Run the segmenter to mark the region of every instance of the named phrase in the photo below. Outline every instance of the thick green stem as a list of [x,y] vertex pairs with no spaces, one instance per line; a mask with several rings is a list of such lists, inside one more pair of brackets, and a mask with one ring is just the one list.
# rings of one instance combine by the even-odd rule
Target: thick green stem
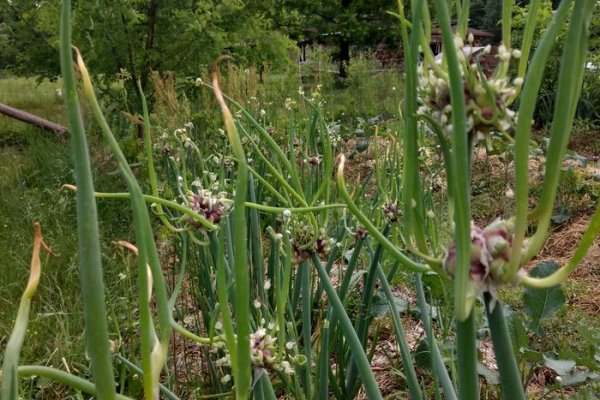
[[446,50],[444,54],[447,62],[450,84],[450,96],[452,108],[452,162],[451,160],[453,182],[449,182],[453,193],[455,212],[454,218],[455,226],[456,263],[454,291],[455,295],[455,310],[456,318],[460,321],[465,321],[471,313],[472,305],[468,298],[470,279],[469,275],[471,254],[471,244],[470,185],[471,176],[470,165],[470,151],[466,120],[466,108],[462,77],[451,25],[447,2],[443,0],[436,0],[435,2],[442,32],[443,45]]
[[458,392],[461,400],[479,400],[479,380],[477,370],[477,354],[475,324],[474,311],[471,311],[469,317],[463,321],[456,320],[456,348],[458,364]]
[[501,304],[494,299],[488,292],[484,293],[485,308],[491,335],[494,352],[500,375],[500,380],[504,398],[514,400],[525,400],[525,395],[512,345]]
[[77,193],[77,221],[80,274],[84,314],[86,347],[91,363],[91,367],[99,400],[115,399],[116,395],[108,332],[107,315],[105,305],[104,289],[96,207],[87,141],[78,99],[77,86],[74,74],[71,44],[71,1],[63,0],[60,27],[60,62],[63,79],[69,129],[72,139],[75,180],[80,189]]

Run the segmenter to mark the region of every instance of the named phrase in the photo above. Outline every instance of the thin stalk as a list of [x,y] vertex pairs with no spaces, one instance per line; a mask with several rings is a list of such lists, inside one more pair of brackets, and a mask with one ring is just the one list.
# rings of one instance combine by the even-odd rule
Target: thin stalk
[[573,255],[566,265],[556,271],[548,277],[540,278],[536,278],[529,276],[524,276],[522,283],[526,286],[536,288],[547,288],[555,286],[565,281],[568,277],[575,269],[583,259],[600,231],[600,203],[596,209],[583,236],[580,241]]
[[[89,381],[66,372],[55,368],[35,365],[18,366],[18,375],[22,377],[27,377],[34,376],[43,377],[53,381],[58,382],[66,386],[87,394],[98,397],[100,392],[95,384]],[[115,393],[114,398],[116,400],[133,400],[132,398]],[[114,389],[114,384],[111,385]]]
[[212,67],[212,80],[214,92],[222,111],[230,144],[238,164],[236,184],[236,190],[233,209],[231,215],[233,222],[233,241],[235,245],[233,266],[234,272],[234,285],[235,297],[234,301],[237,341],[237,374],[235,378],[235,385],[236,399],[241,400],[247,399],[249,395],[252,381],[250,351],[250,285],[248,272],[247,233],[245,202],[248,190],[248,171],[246,159],[242,144],[235,125],[233,117],[224,99],[218,83],[218,75],[217,71],[218,63],[224,58],[220,58]]
[[[456,264],[454,290],[455,294],[455,311],[458,321],[465,321],[471,313],[472,301],[468,298],[469,288],[469,275],[471,252],[471,246],[470,183],[471,179],[470,162],[470,149],[466,121],[466,109],[460,65],[456,51],[450,21],[447,3],[442,0],[435,0],[441,27],[443,45],[446,50],[444,54],[447,62],[450,82],[450,94],[452,109],[453,140],[452,145],[452,172],[453,182],[448,183],[453,187],[452,191],[455,213],[454,218],[455,226]],[[477,376],[473,376],[465,381],[474,381],[473,386],[477,386]],[[479,390],[470,390],[466,393],[474,394]]]
[[504,398],[514,400],[525,400],[525,395],[521,378],[514,354],[510,337],[501,304],[494,299],[487,291],[484,295],[485,308],[490,330],[491,338],[500,376],[500,381]]
[[[154,165],[154,160],[152,148],[152,143],[150,122],[146,98],[142,89],[141,83],[138,79],[137,83],[138,91],[141,99],[144,121],[143,127],[144,139],[144,152],[146,160],[146,165],[148,172],[148,177],[151,189],[152,195],[158,197],[159,195],[156,171]],[[175,228],[164,215],[161,205],[157,203],[157,210],[159,217],[164,225],[169,229],[175,232],[181,231],[176,226]]]
[[464,40],[467,35],[468,25],[470,10],[470,0],[457,0],[457,5],[460,1],[460,7],[457,8],[458,14],[458,21],[457,32],[458,36]]
[[421,319],[424,324],[432,360],[432,364],[434,369],[434,373],[437,378],[442,388],[446,400],[458,400],[454,386],[446,368],[443,358],[436,340],[435,338],[430,316],[427,307],[423,286],[421,274],[416,274],[415,276],[416,284],[417,300],[421,314]]
[[65,0],[62,3],[60,26],[60,62],[63,81],[69,128],[72,140],[75,180],[80,189],[77,194],[77,220],[79,261],[81,285],[84,312],[86,348],[90,359],[92,372],[97,390],[97,395],[100,400],[111,400],[116,398],[115,383],[110,350],[101,258],[96,207],[87,141],[78,99],[77,86],[74,74],[71,44],[71,1]]
[[528,6],[528,13],[524,31],[523,34],[523,38],[521,46],[521,57],[519,61],[517,76],[523,78],[525,75],[529,61],[529,56],[533,41],[533,36],[535,32],[535,28],[537,21],[537,16],[539,8],[541,4],[541,0],[532,0]]
[[[143,377],[143,371],[137,366],[121,355],[116,353],[116,359],[123,363],[125,366],[137,374]],[[182,400],[172,392],[165,386],[159,382],[159,389],[164,395],[167,399],[172,400]]]
[[306,359],[306,363],[303,368],[304,372],[303,379],[304,392],[307,399],[312,397],[312,326],[312,315],[311,286],[310,271],[307,259],[299,267],[299,284],[301,288],[302,302],[301,308],[302,324],[302,332],[303,348]]
[[22,295],[13,329],[6,346],[3,358],[2,379],[1,398],[8,400],[16,400],[19,398],[18,387],[19,389],[17,371],[20,353],[27,330],[29,319],[31,300],[38,287],[41,275],[41,267],[40,252],[42,247],[48,251],[49,249],[43,241],[40,223],[34,223],[34,241],[33,252],[30,267],[30,274],[28,282]]
[[357,219],[377,241],[383,245],[390,255],[403,264],[406,268],[415,272],[427,272],[431,269],[428,266],[415,262],[402,252],[384,236],[358,207],[349,194],[345,186],[343,174],[345,159],[344,154],[340,155],[340,160],[337,173],[337,185],[339,193],[351,212]]
[[512,14],[514,6],[514,0],[502,0],[502,41],[508,50],[511,48],[511,42]]
[[[411,400],[424,399],[419,385],[419,381],[414,366],[411,353],[407,342],[399,312],[397,307],[395,298],[393,294],[389,283],[380,265],[378,265],[377,270],[378,278],[391,310],[391,315],[397,342],[399,347],[403,365],[405,378],[406,378]],[[447,400],[455,400],[448,396]]]
[[235,379],[239,374],[237,360],[238,359],[237,352],[238,350],[236,345],[235,332],[229,306],[229,298],[228,294],[229,282],[227,278],[227,273],[225,263],[223,248],[224,232],[220,230],[220,236],[218,237],[214,234],[209,235],[211,245],[213,252],[216,256],[216,288],[220,314],[221,314],[223,330],[230,356],[232,373]]
[[535,233],[531,239],[525,257],[526,261],[537,254],[545,242],[549,227],[562,167],[562,160],[568,143],[578,99],[580,95],[589,35],[589,25],[594,7],[596,2],[592,0],[576,0],[574,6],[561,61],[552,126],[542,193],[534,213],[539,216],[539,224]]
[[343,305],[332,284],[316,253],[312,252],[311,257],[325,291],[327,294],[330,302],[340,319],[345,338],[356,361],[367,396],[370,400],[383,399],[369,362],[361,343],[343,306]]
[[[262,251],[262,242],[260,234],[260,223],[257,208],[249,208],[248,211],[249,233],[249,241],[251,256],[251,267],[254,274],[254,282],[256,282],[256,292],[261,299],[267,300],[264,285],[265,276],[264,269]],[[248,175],[248,198],[252,203],[256,203],[257,199],[252,175]],[[248,204],[246,201],[244,205]]]
[[[383,254],[383,246],[380,243],[372,255],[371,264],[364,281],[363,294],[359,312],[355,324],[355,329],[364,349],[366,349],[368,334],[368,326],[371,319],[370,312],[373,301],[373,294],[375,286],[379,262]],[[346,380],[346,391],[353,396],[358,389],[360,381],[358,377],[358,372],[354,357],[351,357],[349,362],[348,373]],[[390,230],[390,225],[386,224],[383,229],[382,233],[386,238]],[[367,246],[372,254],[372,249],[367,238]]]
[[516,130],[515,139],[515,227],[508,274],[508,280],[513,280],[521,264],[521,256],[523,244],[527,228],[528,212],[528,200],[529,192],[528,173],[529,145],[531,133],[531,123],[538,95],[548,58],[555,43],[556,35],[569,14],[573,0],[563,0],[554,15],[545,34],[538,45],[533,56],[520,98],[519,113]]

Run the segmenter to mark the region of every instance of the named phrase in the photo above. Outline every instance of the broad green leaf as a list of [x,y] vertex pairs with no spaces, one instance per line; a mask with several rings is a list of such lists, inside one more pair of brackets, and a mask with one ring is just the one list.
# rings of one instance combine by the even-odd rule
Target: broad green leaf
[[[524,292],[524,310],[531,319],[529,328],[536,333],[539,337],[544,338],[545,334],[541,326],[540,322],[551,315],[564,304],[566,300],[563,292],[559,285],[545,289],[540,289],[526,288]],[[535,277],[544,277],[548,276],[559,268],[558,263],[554,260],[541,263],[530,272],[530,276]]]
[[526,329],[521,319],[513,312],[507,320],[507,326],[514,352],[518,354],[521,352],[521,349],[527,349],[529,342],[529,338],[528,338]]
[[[390,305],[384,294],[380,292],[377,292],[371,308],[371,315],[375,317],[382,317],[390,313]],[[399,312],[402,313],[408,311],[409,307],[409,303],[407,299],[403,297],[394,296],[394,302]]]
[[488,384],[499,385],[500,383],[499,373],[496,371],[491,370],[491,369],[482,363],[478,361],[477,367],[477,371],[480,376],[483,376]]
[[593,380],[600,380],[600,374],[584,369],[578,369],[575,361],[563,359],[553,359],[544,355],[544,362],[547,367],[553,369],[558,374],[561,379],[561,386],[572,386],[585,383],[588,379]]

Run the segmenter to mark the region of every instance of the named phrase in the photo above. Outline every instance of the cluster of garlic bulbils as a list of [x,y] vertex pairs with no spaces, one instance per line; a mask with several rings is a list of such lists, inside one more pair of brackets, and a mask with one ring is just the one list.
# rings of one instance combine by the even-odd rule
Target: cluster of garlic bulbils
[[[479,54],[473,54],[473,35],[469,34],[467,47],[459,36],[455,36],[454,41],[456,54],[459,60],[467,112],[467,129],[470,134],[474,134],[478,139],[482,139],[492,130],[507,133],[515,126],[517,115],[510,107],[523,83],[523,78],[510,79],[505,73],[495,74],[489,77],[479,64]],[[419,78],[418,94],[421,105],[418,110],[418,115],[427,115],[438,121],[443,129],[445,134],[449,135],[453,133],[449,78],[446,70],[440,65],[427,68],[419,66]],[[496,57],[507,67],[512,58],[517,59],[521,56],[521,51],[507,49],[504,45],[500,45]],[[481,55],[486,56],[491,53],[491,46],[487,45],[482,51]]]
[[192,210],[214,224],[218,224],[221,220],[227,209],[227,205],[223,202],[224,196],[221,194],[215,195],[209,190],[200,190],[196,193],[193,193],[188,196],[189,206]]
[[[509,261],[513,243],[513,227],[512,223],[506,220],[498,219],[483,229],[472,224],[471,231],[471,247],[470,280],[473,284],[474,296],[484,292],[489,292],[495,299],[498,285],[503,281],[507,265]],[[453,245],[448,248],[443,261],[443,266],[445,270],[450,276],[454,276],[456,261],[456,247]]]
[[[252,366],[255,368],[281,372],[287,375],[291,375],[295,372],[290,361],[286,359],[287,355],[280,352],[276,345],[277,340],[275,336],[276,329],[274,324],[270,322],[269,326],[271,333],[262,324],[256,331],[250,334],[250,346]],[[227,352],[227,348],[224,340],[214,341],[211,347],[211,352],[215,353],[223,350],[227,354],[216,361],[216,366],[221,367],[231,367],[231,360],[230,356]],[[286,351],[290,351],[294,349],[296,343],[288,342],[285,346]],[[231,381],[231,376],[227,373],[221,380],[222,384]]]

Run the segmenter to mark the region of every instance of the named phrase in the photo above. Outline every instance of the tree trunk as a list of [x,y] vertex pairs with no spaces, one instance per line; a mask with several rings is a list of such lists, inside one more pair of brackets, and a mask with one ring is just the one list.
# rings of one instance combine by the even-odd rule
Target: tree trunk
[[350,44],[347,39],[346,40],[343,36],[340,40],[340,59],[339,74],[341,78],[347,78],[347,67],[349,63],[350,59]]
[[[345,31],[348,29],[342,29],[340,40],[340,52],[339,59],[340,63],[339,68],[339,74],[342,79],[345,79],[347,76],[347,67],[349,63],[350,59],[350,44]],[[341,0],[342,13],[340,14],[345,15],[347,10],[350,5],[352,0]]]
[[3,114],[9,117],[14,118],[21,121],[41,128],[54,133],[61,138],[64,139],[68,136],[68,129],[65,127],[24,111],[14,108],[4,104],[0,103],[0,114]]

